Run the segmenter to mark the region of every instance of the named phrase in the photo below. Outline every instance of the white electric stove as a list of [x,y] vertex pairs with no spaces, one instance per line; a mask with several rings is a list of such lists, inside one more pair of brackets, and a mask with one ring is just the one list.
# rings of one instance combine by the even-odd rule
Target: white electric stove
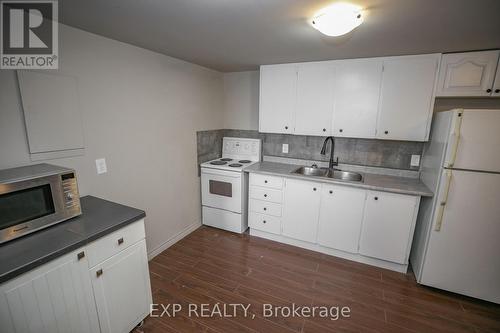
[[248,228],[247,213],[248,174],[244,173],[245,168],[260,161],[261,159],[261,139],[255,139],[223,137],[222,158],[202,163],[201,166],[202,218],[203,224],[230,231],[240,233],[244,232]]

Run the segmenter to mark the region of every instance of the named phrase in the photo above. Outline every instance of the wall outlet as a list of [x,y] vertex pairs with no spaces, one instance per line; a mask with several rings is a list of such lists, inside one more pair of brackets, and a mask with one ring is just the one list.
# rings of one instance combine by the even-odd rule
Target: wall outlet
[[95,160],[97,172],[97,174],[102,174],[107,172],[107,167],[106,163],[105,158],[100,158]]
[[420,164],[420,155],[411,155],[411,159],[410,166],[413,167],[418,167]]
[[282,153],[286,153],[286,155],[289,151],[289,145],[287,144],[282,144]]

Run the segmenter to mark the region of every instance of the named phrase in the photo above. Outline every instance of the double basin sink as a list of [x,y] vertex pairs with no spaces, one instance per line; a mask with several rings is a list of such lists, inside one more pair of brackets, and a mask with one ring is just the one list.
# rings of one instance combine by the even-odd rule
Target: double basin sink
[[314,166],[308,167],[309,166],[304,166],[297,169],[292,172],[293,174],[297,174],[305,176],[327,178],[341,180],[345,181],[362,182],[363,178],[361,174],[356,172],[345,171],[337,169],[322,168]]

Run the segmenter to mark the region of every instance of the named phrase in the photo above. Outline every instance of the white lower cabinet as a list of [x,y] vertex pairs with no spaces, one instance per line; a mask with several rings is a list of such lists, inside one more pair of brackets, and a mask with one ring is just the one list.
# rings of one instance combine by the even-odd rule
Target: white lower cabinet
[[[128,333],[148,315],[150,306],[152,301],[144,229],[144,220],[139,220],[91,243],[34,269],[0,285],[0,332],[31,332],[35,333],[46,332],[80,332],[84,333],[105,332]],[[91,268],[89,262],[101,261]]]
[[300,240],[310,242],[316,242],[318,220],[321,196],[321,184],[313,182],[291,179],[286,179],[284,193],[283,215],[282,226],[282,234],[289,237]]
[[[251,186],[249,202],[249,218],[250,234],[329,254],[402,272],[407,272],[408,260],[420,200],[419,196],[372,191],[347,185],[331,184],[293,178],[274,178],[272,182],[260,175],[250,174],[250,183],[260,186]],[[273,184],[279,184],[284,187],[278,190]]]
[[344,186],[338,186],[324,185],[321,196],[321,204],[319,212],[318,244],[328,247],[352,253],[357,253],[360,233],[366,196],[366,191],[361,189],[351,188]]
[[101,332],[106,332],[114,333],[131,331],[141,320],[147,316],[151,300],[151,293],[145,240],[144,239],[90,269],[90,274],[94,291],[96,304],[101,327]]
[[88,264],[84,248],[81,248],[54,260],[5,283],[0,286],[0,332],[27,332],[40,333],[45,332],[49,333],[56,332],[99,332],[99,327],[90,278],[88,274]]
[[408,257],[412,239],[419,202],[419,197],[381,192],[377,192],[369,191],[367,196],[361,233],[359,252],[364,255],[388,261],[404,264],[408,263]]

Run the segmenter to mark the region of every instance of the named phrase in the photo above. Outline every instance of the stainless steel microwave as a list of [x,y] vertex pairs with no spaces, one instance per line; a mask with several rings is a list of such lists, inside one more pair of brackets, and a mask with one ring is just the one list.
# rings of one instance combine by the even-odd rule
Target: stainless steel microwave
[[81,209],[75,170],[48,164],[38,164],[29,166],[0,170],[0,243],[2,243],[66,220],[81,214]]

